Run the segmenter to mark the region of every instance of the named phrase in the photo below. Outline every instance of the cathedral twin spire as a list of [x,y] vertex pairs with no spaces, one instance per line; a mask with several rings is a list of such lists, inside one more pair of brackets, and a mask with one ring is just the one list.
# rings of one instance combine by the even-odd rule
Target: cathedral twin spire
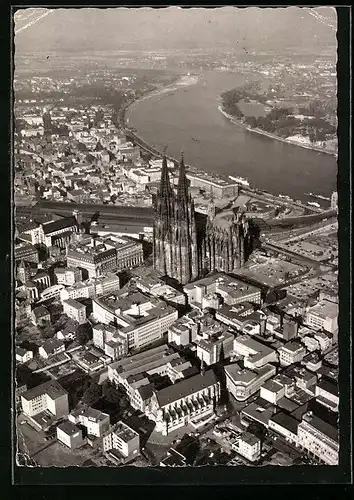
[[166,155],[165,150],[162,162],[161,182],[156,202],[156,218],[154,226],[154,263],[155,269],[164,275],[165,274],[175,278],[181,283],[185,284],[197,276],[197,259],[196,234],[194,205],[188,191],[188,183],[183,153],[181,157],[176,195],[170,182]]

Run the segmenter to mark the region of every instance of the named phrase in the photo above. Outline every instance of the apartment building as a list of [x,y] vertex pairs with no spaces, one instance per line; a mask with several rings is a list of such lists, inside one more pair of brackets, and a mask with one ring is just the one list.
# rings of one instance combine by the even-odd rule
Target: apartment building
[[334,333],[338,328],[338,322],[339,306],[335,303],[328,300],[322,300],[308,310],[306,316],[306,323],[311,327],[316,330],[324,330],[330,333]]
[[30,417],[34,416],[42,412],[47,410],[58,418],[66,415],[69,413],[68,398],[67,392],[63,389],[59,383],[53,380],[51,380],[40,385],[28,390],[21,395],[21,403],[23,412]]
[[230,357],[233,350],[234,335],[232,333],[228,332],[226,327],[213,319],[211,315],[205,315],[198,321],[198,331],[194,342],[197,347],[197,357],[207,365],[215,364],[222,359],[226,359]]
[[68,298],[69,299],[62,301],[63,307],[63,312],[70,318],[78,322],[80,325],[86,322],[86,306],[74,299]]
[[112,427],[104,434],[102,439],[103,449],[105,452],[109,452],[116,456],[118,460],[123,460],[125,463],[140,456],[140,439],[139,434],[132,429],[127,425],[120,421]]
[[74,284],[82,281],[82,271],[78,268],[62,267],[64,268],[58,268],[54,269],[54,276],[55,274],[57,284],[62,285],[69,286],[73,286]]
[[238,443],[237,452],[248,460],[254,462],[260,459],[261,453],[261,442],[259,438],[253,434],[249,432],[245,432],[244,434],[239,437]]
[[291,340],[278,349],[280,365],[287,366],[299,362],[304,358],[307,353],[306,347],[297,340]]
[[339,405],[339,395],[338,384],[330,379],[326,377],[322,377],[316,386],[316,400],[321,404],[327,408],[333,411],[338,411]]
[[79,424],[87,429],[87,435],[91,436],[100,437],[109,430],[110,422],[110,416],[107,414],[100,411],[89,406],[83,406],[81,405],[70,413],[67,419],[74,424]]
[[270,418],[269,423],[269,429],[273,430],[285,438],[289,442],[297,445],[298,439],[298,427],[300,422],[294,417],[283,412],[279,412]]

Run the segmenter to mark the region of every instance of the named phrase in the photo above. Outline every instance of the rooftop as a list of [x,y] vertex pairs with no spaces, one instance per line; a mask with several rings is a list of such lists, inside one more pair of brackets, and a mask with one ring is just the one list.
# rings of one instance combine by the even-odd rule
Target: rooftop
[[208,371],[206,371],[204,375],[200,374],[194,376],[177,382],[173,385],[160,390],[155,392],[160,407],[168,405],[168,404],[178,400],[202,390],[218,383],[217,379],[212,369]]
[[65,421],[56,427],[66,434],[72,436],[77,433],[82,431],[77,427],[77,426],[68,420]]
[[112,432],[118,437],[126,443],[139,436],[140,435],[127,425],[121,421],[118,421],[109,432]]
[[256,354],[261,353],[263,357],[275,351],[271,348],[252,338],[247,335],[240,335],[235,338],[234,342],[242,345],[246,347],[252,351]]
[[337,317],[339,313],[339,308],[338,304],[335,303],[328,300],[321,300],[321,301],[312,307],[311,307],[309,312],[312,314],[316,314],[322,318],[330,317],[329,318],[333,319]]
[[174,467],[185,466],[186,464],[186,458],[176,450],[171,448],[167,453],[167,455],[163,460],[162,458],[161,463],[165,466],[171,467],[176,466]]
[[61,340],[55,339],[57,338],[53,338],[45,341],[43,345],[41,347],[47,352],[45,353],[50,353],[61,347],[65,345],[65,343]]
[[262,313],[259,311],[254,311],[254,307],[251,303],[247,302],[242,302],[242,303],[230,306],[225,304],[217,311],[217,315],[225,316],[226,318],[231,319],[241,324],[245,322],[255,321],[259,321],[262,317]]
[[33,388],[28,390],[22,394],[22,397],[27,400],[30,401],[45,394],[47,394],[51,399],[55,399],[68,394],[62,387],[59,383],[53,380],[50,380],[46,382]]
[[280,412],[275,415],[271,417],[271,420],[284,428],[297,435],[298,426],[300,422],[293,417],[283,412]]
[[297,340],[291,340],[288,342],[279,349],[282,350],[286,350],[290,351],[294,353],[302,349],[303,350],[306,348]]
[[77,310],[81,310],[86,308],[85,305],[82,304],[78,301],[74,299],[70,298],[69,298],[65,300],[64,299],[63,304],[69,305],[68,306],[76,309]]
[[338,429],[333,426],[327,422],[314,415],[310,415],[306,416],[304,414],[303,421],[300,425],[302,425],[304,421],[326,436],[331,439],[337,443],[339,442],[339,436]]
[[234,298],[238,298],[243,296],[246,294],[251,294],[259,292],[260,288],[248,284],[232,276],[222,273],[216,273],[208,277],[194,282],[186,285],[184,288],[187,292],[197,287],[205,287],[207,288],[212,285],[215,285],[217,291],[222,291],[230,295]]
[[140,374],[144,372],[148,372],[157,368],[165,365],[171,361],[175,359],[179,359],[180,355],[172,350],[166,346],[161,346],[165,348],[149,355],[149,351],[145,352],[148,356],[136,360],[134,356],[129,357],[117,362],[114,367],[115,367],[122,378],[127,378],[131,376]]
[[47,235],[60,230],[67,228],[76,226],[77,222],[75,216],[70,216],[72,217],[67,217],[54,221],[46,222],[42,224],[44,234]]
[[49,310],[44,306],[38,306],[33,309],[33,312],[34,314],[37,319],[45,316],[50,315]]
[[245,432],[241,437],[240,439],[244,442],[252,446],[256,445],[260,440],[258,437],[253,434],[249,432]]
[[101,421],[107,419],[107,416],[109,419],[109,415],[100,411],[89,406],[80,406],[71,412],[71,416],[77,417],[81,416],[86,417],[89,419],[97,421]]
[[274,379],[269,379],[269,380],[265,382],[261,387],[271,392],[277,393],[281,391],[283,388],[283,384],[282,384]]
[[225,366],[225,371],[227,375],[235,384],[239,384],[246,385],[269,372],[275,371],[273,365],[267,364],[260,368],[259,370],[255,371],[246,368],[242,369],[238,363],[235,363]]
[[338,385],[335,381],[328,378],[324,376],[320,380],[317,385],[319,386],[317,387],[333,395],[338,396],[339,394]]

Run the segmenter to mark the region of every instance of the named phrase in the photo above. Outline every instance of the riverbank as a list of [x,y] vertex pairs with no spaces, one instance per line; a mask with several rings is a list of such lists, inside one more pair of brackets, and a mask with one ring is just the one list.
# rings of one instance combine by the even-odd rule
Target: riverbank
[[327,150],[309,143],[303,142],[299,139],[293,138],[283,138],[271,133],[262,130],[258,128],[253,128],[245,124],[245,123],[224,111],[220,104],[217,109],[228,119],[234,124],[239,126],[250,132],[265,136],[272,139],[288,144],[301,147],[301,148],[308,149],[313,151],[322,153],[333,156],[337,158],[337,154],[333,151]]
[[176,91],[183,87],[186,87],[197,84],[199,80],[199,77],[195,75],[183,75],[180,79],[175,82],[171,84],[166,86],[162,86],[159,88],[147,94],[140,99],[135,100],[134,102],[145,100],[154,97],[158,96],[163,95],[170,92]]

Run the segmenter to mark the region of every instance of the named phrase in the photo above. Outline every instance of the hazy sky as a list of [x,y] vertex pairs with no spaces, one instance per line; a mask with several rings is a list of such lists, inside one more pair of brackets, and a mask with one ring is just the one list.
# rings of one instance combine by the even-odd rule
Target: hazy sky
[[227,47],[258,51],[293,47],[307,48],[315,52],[324,47],[336,45],[336,13],[333,7],[322,7],[315,9],[293,7],[285,8],[239,8],[229,7],[214,9],[204,9],[200,8],[186,9],[171,7],[166,9],[136,8],[97,9],[93,8],[71,9],[26,9],[18,11],[15,15],[15,45],[17,53],[65,51],[142,50],[181,49]]

